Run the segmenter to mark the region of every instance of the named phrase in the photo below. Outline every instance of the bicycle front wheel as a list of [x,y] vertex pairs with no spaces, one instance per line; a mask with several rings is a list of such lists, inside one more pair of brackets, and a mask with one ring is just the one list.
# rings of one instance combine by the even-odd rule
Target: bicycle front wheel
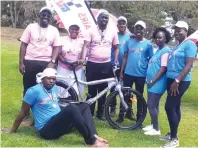
[[137,91],[130,88],[122,88],[122,92],[124,96],[126,102],[129,108],[127,109],[129,110],[124,109],[124,108],[121,103],[119,93],[120,92],[116,91],[112,92],[107,98],[105,105],[105,113],[106,119],[110,126],[111,126],[116,129],[123,130],[133,130],[140,126],[144,120],[146,116],[147,111],[147,107],[146,102],[142,95]]
[[69,102],[78,102],[78,96],[76,92],[73,87],[71,87],[69,88],[68,84],[61,80],[56,80],[57,93],[58,99],[58,103],[61,108],[63,108],[69,104]]

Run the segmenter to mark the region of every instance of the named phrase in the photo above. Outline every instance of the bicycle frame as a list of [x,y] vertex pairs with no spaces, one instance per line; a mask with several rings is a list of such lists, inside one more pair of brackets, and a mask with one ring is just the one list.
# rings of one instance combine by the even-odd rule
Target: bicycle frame
[[[74,80],[73,84],[69,85],[70,86],[66,89],[66,93],[71,87],[73,87],[74,84],[77,83],[78,89],[78,91],[80,92],[79,85],[80,84],[85,86],[96,85],[96,84],[109,83],[108,87],[107,87],[102,91],[94,97],[89,99],[89,100],[86,101],[86,104],[87,102],[90,106],[93,103],[106,93],[112,88],[115,87],[115,91],[118,91],[120,96],[121,102],[125,109],[128,109],[128,106],[124,100],[124,98],[123,94],[121,90],[122,86],[121,85],[118,81],[117,77],[109,78],[100,80],[96,80],[87,82],[86,81],[78,80],[76,75],[75,71],[73,71],[74,73],[75,78],[74,76],[74,78],[70,76],[66,77],[61,75],[57,75],[57,80],[58,78],[67,79],[74,79]],[[83,98],[81,92],[80,94],[79,92],[80,98],[81,102],[83,102]],[[115,71],[113,71],[113,72],[115,76]]]

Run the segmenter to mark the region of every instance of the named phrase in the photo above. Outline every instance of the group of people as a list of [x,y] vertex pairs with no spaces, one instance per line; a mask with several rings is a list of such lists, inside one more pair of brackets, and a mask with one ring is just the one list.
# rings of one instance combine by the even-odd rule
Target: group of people
[[[175,32],[174,34],[178,44],[172,49],[169,48],[168,43],[171,39],[171,35],[165,28],[161,27],[157,28],[153,34],[153,38],[159,49],[154,53],[152,42],[144,38],[146,27],[146,23],[140,20],[135,23],[134,28],[134,35],[127,31],[127,20],[124,16],[120,16],[117,21],[118,32],[108,25],[109,19],[109,13],[105,10],[100,10],[97,16],[97,26],[95,26],[87,33],[85,38],[78,38],[80,27],[76,24],[71,24],[68,30],[70,36],[60,37],[58,30],[49,24],[52,13],[51,9],[47,7],[43,7],[40,11],[39,22],[28,25],[21,38],[21,43],[19,61],[20,72],[23,74],[24,96],[21,111],[17,117],[11,129],[3,129],[4,132],[15,132],[25,116],[28,114],[31,107],[35,123],[35,127],[42,137],[46,139],[55,139],[67,133],[74,127],[83,135],[86,145],[108,147],[108,141],[98,136],[93,121],[95,110],[95,103],[90,106],[83,104],[71,104],[67,106],[62,110],[58,107],[55,83],[57,73],[63,75],[72,75],[73,73],[70,67],[65,64],[65,61],[78,61],[79,66],[75,69],[78,79],[84,79],[84,70],[82,65],[87,57],[86,66],[86,81],[92,81],[112,77],[112,64],[119,64],[121,67],[118,77],[123,80],[123,85],[131,88],[135,82],[135,89],[143,95],[145,83],[147,85],[148,95],[148,99],[147,104],[151,119],[151,125],[142,128],[145,135],[161,135],[158,122],[159,106],[160,98],[167,89],[167,97],[165,107],[170,127],[170,131],[167,135],[159,137],[168,141],[163,147],[174,147],[179,146],[179,142],[177,132],[181,116],[180,108],[182,96],[189,87],[191,80],[191,70],[196,53],[197,47],[192,41],[187,40],[188,24],[183,21],[178,21],[174,27]],[[132,120],[136,120],[130,101],[126,100],[130,109],[126,111],[121,104],[119,116],[116,122],[122,123],[126,117]],[[94,97],[109,84],[105,83],[87,87],[89,96],[87,99]],[[99,120],[105,120],[104,107],[106,96],[105,94],[98,101],[98,106],[96,116]],[[36,85],[36,74],[43,71],[42,82]],[[137,121],[141,114],[141,107],[137,103]],[[75,85],[74,88],[77,93],[82,93],[83,89],[79,91]],[[116,112],[112,106],[111,113]],[[69,80],[67,83],[71,84],[74,82]],[[116,100],[111,105],[116,106]]]

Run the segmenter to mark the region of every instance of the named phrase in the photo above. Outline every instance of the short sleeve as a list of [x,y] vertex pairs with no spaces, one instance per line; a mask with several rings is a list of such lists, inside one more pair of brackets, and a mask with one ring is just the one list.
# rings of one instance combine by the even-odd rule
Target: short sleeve
[[85,31],[87,32],[83,32],[83,40],[86,41],[90,42],[91,40],[91,32],[89,31]]
[[30,42],[31,34],[31,24],[27,26],[24,31],[20,39],[21,41],[28,44]]
[[23,98],[24,102],[25,102],[30,105],[33,105],[37,98],[37,95],[35,94],[37,94],[33,88],[29,88],[25,94],[24,99]]
[[53,46],[61,46],[61,41],[59,32],[57,28],[55,28],[55,35],[54,39]]
[[130,40],[131,39],[127,40],[124,46],[124,53],[128,53],[128,45]]
[[195,44],[191,41],[188,41],[190,42],[186,42],[188,43],[186,44],[184,52],[185,52],[185,56],[188,58],[195,58],[197,50],[197,48]]
[[163,66],[167,67],[168,59],[169,53],[164,53],[161,57],[161,66]]
[[119,41],[117,33],[115,32],[113,37],[112,44],[113,45],[118,45],[119,43]]

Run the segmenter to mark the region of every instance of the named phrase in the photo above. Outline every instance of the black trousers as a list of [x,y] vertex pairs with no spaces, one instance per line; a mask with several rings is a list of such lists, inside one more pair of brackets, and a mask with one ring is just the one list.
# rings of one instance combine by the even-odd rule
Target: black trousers
[[[96,63],[88,61],[86,67],[86,78],[88,82],[90,81],[99,80],[107,78],[109,78],[113,75],[112,72],[112,66],[110,62],[102,63]],[[88,86],[88,91],[89,97],[87,99],[95,97],[95,96],[107,87],[108,87],[108,83],[102,83],[104,84],[100,84]],[[98,101],[98,109],[97,113],[98,116],[102,116],[102,115],[104,111],[104,106],[106,99],[106,94],[104,94]],[[92,115],[94,116],[95,104],[94,102],[91,106],[90,105]]]
[[[117,102],[116,97],[111,101],[111,106],[112,108],[116,107]],[[117,73],[115,73],[118,80],[120,79],[120,69],[115,72]],[[110,92],[112,92],[116,89],[115,88],[116,87],[111,88]],[[114,77],[114,75],[111,76]]]
[[178,90],[179,90],[179,94],[178,94],[175,96],[171,96],[171,93],[169,92],[171,84],[176,80],[172,79],[169,79],[168,77],[167,82],[167,95],[168,93],[167,99],[165,104],[165,108],[169,123],[171,134],[171,138],[177,138],[177,133],[179,124],[181,117],[181,109],[180,111],[181,104],[181,100],[183,95],[189,87],[190,85],[190,81],[182,81],[180,82]]
[[[133,76],[126,74],[124,74],[123,81],[124,86],[127,87],[132,87],[135,82],[135,89],[143,95],[144,90],[144,86],[146,78],[144,77],[139,77]],[[142,105],[140,104],[138,100],[140,99],[137,99],[137,121],[141,115],[142,109]],[[126,111],[122,104],[120,104],[120,116],[124,116],[124,114]],[[124,98],[127,103],[129,107],[129,109],[132,105],[130,101],[130,98],[126,96],[125,98]]]
[[24,88],[23,95],[26,93],[27,89],[37,84],[36,81],[36,74],[40,72],[44,72],[43,71],[47,66],[49,62],[41,61],[29,60],[25,60],[24,62],[25,68],[25,72],[23,76],[23,84]]
[[94,144],[96,140],[94,134],[97,134],[93,120],[90,110],[89,105],[88,105],[84,103],[82,104],[71,104],[67,106],[63,109],[56,115],[51,118],[44,126],[39,132],[41,137],[48,140],[56,139],[63,135],[64,135],[70,132],[73,127],[75,127],[80,133],[83,137],[87,145],[88,144]]

